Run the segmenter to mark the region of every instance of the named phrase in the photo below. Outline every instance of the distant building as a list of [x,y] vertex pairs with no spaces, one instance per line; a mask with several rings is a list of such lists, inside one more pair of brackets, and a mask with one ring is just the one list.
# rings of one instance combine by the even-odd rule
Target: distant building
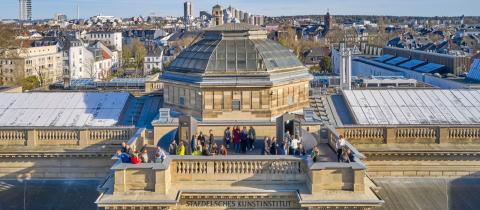
[[192,20],[193,16],[193,7],[192,2],[188,1],[184,2],[184,19],[186,23],[188,23]]
[[89,41],[101,41],[108,46],[112,47],[116,50],[118,51],[122,51],[122,33],[120,32],[116,32],[98,31],[94,31],[96,32],[91,32],[87,33],[85,39]]
[[66,15],[61,13],[58,13],[54,15],[53,20],[58,21],[67,21],[67,17]]
[[212,19],[212,15],[206,11],[200,11],[200,12],[199,14],[201,19],[205,21],[210,20]]
[[31,0],[19,0],[19,19],[22,20],[32,20],[32,9]]
[[440,64],[445,66],[447,73],[451,73],[456,75],[460,75],[466,72],[470,65],[470,61],[469,57],[465,56],[459,56],[451,55],[436,53],[428,52],[417,50],[406,49],[393,47],[384,47],[383,51],[385,55],[386,54],[413,59],[425,61],[432,63]]
[[329,12],[328,11],[324,17],[324,31],[327,32],[330,30],[331,26],[331,16]]
[[317,48],[313,48],[308,51],[304,53],[304,65],[306,65],[308,67],[314,66],[319,64],[322,58],[327,57],[329,57],[331,53],[331,50],[327,47],[315,47]]
[[221,6],[217,4],[217,5],[214,6],[212,10],[212,17],[213,15],[212,21],[212,25],[214,26],[223,25],[224,23],[224,12],[222,6]]
[[61,80],[63,70],[62,65],[63,59],[62,54],[58,50],[57,45],[33,45],[33,44],[26,48],[10,50],[6,52],[7,58],[0,59],[0,76],[2,81],[6,84],[10,84],[17,83],[19,79],[31,76],[36,76],[40,80],[42,84],[49,84]]
[[144,59],[144,75],[151,75],[153,70],[163,71],[163,49],[161,48],[155,48],[157,49],[152,49],[148,50],[147,54]]

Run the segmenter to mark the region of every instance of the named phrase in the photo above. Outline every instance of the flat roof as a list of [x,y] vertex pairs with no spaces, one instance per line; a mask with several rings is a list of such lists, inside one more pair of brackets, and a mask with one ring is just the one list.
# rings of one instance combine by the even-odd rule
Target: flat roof
[[40,92],[32,93],[0,93],[0,126],[9,127],[17,126],[32,127],[102,127],[115,126],[118,122],[130,96],[130,93],[103,93],[81,92],[50,92],[46,93]]
[[342,93],[349,109],[357,124],[364,125],[445,125],[472,124],[476,125],[480,124],[480,91],[476,90],[448,90],[413,89],[409,90],[347,90]]

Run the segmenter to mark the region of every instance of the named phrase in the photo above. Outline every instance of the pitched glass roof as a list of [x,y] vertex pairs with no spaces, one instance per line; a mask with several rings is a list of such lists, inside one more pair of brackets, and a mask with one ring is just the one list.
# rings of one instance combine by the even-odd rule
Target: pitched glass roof
[[404,63],[399,65],[399,67],[401,67],[409,69],[413,69],[427,63],[427,62],[419,60],[411,60],[409,61],[408,61]]
[[472,64],[470,69],[467,75],[467,78],[470,79],[480,81],[480,59],[475,59]]
[[444,69],[445,67],[446,66],[434,63],[428,63],[428,64],[421,66],[417,68],[415,68],[415,72],[416,71],[424,73],[431,73],[440,71]]
[[191,72],[200,73],[211,73],[215,74],[228,73],[255,72],[260,72],[271,71],[279,69],[298,68],[304,68],[303,64],[299,61],[297,57],[286,48],[274,41],[264,38],[250,38],[244,34],[236,36],[235,31],[224,31],[219,33],[229,33],[228,38],[209,36],[209,39],[203,39],[186,49],[175,59],[167,70],[185,73]]
[[409,60],[409,58],[403,57],[397,57],[393,59],[386,62],[388,64],[394,65],[398,65]]
[[374,61],[383,62],[387,61],[395,57],[395,56],[388,54],[386,54],[380,57],[376,57],[378,58],[373,59]]

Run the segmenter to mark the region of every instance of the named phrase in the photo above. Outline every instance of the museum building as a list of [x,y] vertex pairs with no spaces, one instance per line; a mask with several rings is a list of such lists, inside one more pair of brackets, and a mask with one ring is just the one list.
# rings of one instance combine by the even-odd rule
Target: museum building
[[169,107],[174,111],[180,112],[186,115],[191,115],[201,121],[246,120],[271,120],[286,112],[300,111],[309,105],[309,82],[312,78],[307,69],[297,58],[293,53],[273,40],[267,39],[267,32],[262,28],[245,24],[231,23],[206,29],[201,39],[183,51],[164,72],[160,79],[164,84],[165,107]]

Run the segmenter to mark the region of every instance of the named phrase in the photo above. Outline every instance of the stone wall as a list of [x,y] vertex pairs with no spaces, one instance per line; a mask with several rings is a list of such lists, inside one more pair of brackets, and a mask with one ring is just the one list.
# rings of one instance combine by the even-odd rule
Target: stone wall
[[384,127],[378,126],[363,127],[355,126],[351,127],[340,127],[336,130],[344,136],[349,142],[353,144],[367,157],[365,161],[368,167],[368,174],[374,177],[386,177],[390,176],[399,177],[476,177],[480,176],[480,158],[480,128],[473,126],[400,126],[394,127],[388,126]]
[[145,164],[135,165],[118,163],[112,168],[115,172],[114,194],[122,194],[137,190],[166,194],[173,193],[168,189],[181,190],[195,189],[199,190],[226,189],[239,186],[248,187],[263,187],[270,188],[274,186],[284,186],[288,185],[305,186],[315,195],[319,195],[326,190],[342,190],[358,192],[364,192],[364,172],[365,168],[358,163],[317,163],[308,165],[304,160],[290,156],[226,156],[206,157],[184,156],[170,156],[171,160],[163,164]]
[[111,160],[111,155],[107,156],[97,155],[93,155],[89,157],[87,155],[71,156],[43,155],[39,155],[39,156],[31,154],[32,155],[12,155],[0,157],[0,179],[104,179],[109,173],[109,168],[115,162]]

